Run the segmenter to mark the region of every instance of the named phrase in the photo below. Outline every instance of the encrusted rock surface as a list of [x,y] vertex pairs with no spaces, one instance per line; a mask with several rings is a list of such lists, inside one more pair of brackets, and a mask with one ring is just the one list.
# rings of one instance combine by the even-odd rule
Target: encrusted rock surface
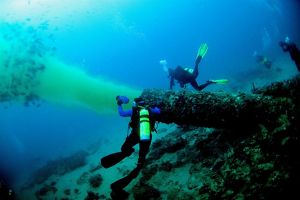
[[[238,94],[179,91],[145,90],[142,95],[149,105],[162,107],[162,117],[157,120],[162,122],[198,126],[185,130],[177,129],[165,137],[153,143],[152,148],[138,184],[141,188],[145,185],[154,187],[160,192],[161,196],[151,199],[280,199],[299,198],[300,181],[300,175],[299,171],[300,163],[297,153],[300,149],[299,132],[299,93],[300,75],[291,80],[275,83],[268,87],[256,89],[253,94]],[[176,174],[181,178],[175,179]],[[213,127],[211,129],[199,127]],[[161,187],[165,184],[169,187]]]

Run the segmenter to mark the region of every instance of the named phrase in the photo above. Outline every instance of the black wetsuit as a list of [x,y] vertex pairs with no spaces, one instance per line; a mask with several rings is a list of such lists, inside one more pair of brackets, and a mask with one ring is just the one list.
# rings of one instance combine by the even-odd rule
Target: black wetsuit
[[289,52],[291,58],[295,63],[297,67],[298,71],[300,71],[300,52],[295,43],[291,43],[281,42],[279,43],[282,48],[284,52]]
[[169,69],[170,85],[170,89],[172,89],[175,84],[174,85],[174,80],[177,80],[180,85],[181,88],[185,87],[186,84],[190,83],[194,89],[198,90],[199,91],[203,90],[206,87],[212,83],[210,82],[208,82],[204,84],[198,85],[196,78],[197,78],[199,73],[198,66],[202,58],[200,55],[196,60],[194,68],[192,72],[188,71],[192,69],[184,69],[183,67],[179,66],[176,67],[175,70],[171,69]]

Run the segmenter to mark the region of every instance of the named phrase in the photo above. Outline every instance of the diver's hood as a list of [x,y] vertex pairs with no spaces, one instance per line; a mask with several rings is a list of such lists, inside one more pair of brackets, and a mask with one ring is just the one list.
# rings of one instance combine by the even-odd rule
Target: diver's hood
[[134,101],[137,106],[144,106],[145,104],[145,100],[141,97],[137,97],[139,98],[135,98]]

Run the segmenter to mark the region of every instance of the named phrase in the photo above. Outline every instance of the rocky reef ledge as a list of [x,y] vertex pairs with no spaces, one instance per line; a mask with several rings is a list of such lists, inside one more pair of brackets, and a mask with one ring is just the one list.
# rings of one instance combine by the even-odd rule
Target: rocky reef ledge
[[300,149],[299,132],[300,77],[299,75],[290,80],[276,83],[263,88],[255,88],[252,94],[241,93],[235,94],[222,92],[218,93],[183,91],[167,91],[151,89],[144,90],[142,95],[150,106],[159,106],[162,110],[162,114],[158,121],[165,123],[175,123],[185,128],[178,129],[172,133],[154,142],[151,148],[147,163],[138,182],[132,190],[133,195],[135,199],[182,199],[279,199],[288,198],[295,199],[299,198],[300,181],[300,161],[297,153]]
[[236,94],[221,92],[198,92],[185,90],[177,91],[171,91],[152,89],[147,89],[143,91],[142,95],[149,106],[158,106],[162,109],[162,114],[159,120],[164,123],[172,123],[190,125],[201,127],[223,128],[232,129],[256,126],[260,124],[270,127],[274,127],[280,125],[280,119],[283,117],[292,122],[297,121],[299,113],[300,81],[300,74],[292,79],[287,81],[275,83],[264,88],[255,89],[253,94],[241,93]]

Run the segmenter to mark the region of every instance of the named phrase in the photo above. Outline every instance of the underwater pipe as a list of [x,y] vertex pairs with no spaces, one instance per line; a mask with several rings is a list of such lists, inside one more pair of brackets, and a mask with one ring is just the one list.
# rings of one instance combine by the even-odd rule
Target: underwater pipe
[[[240,93],[236,94],[221,92],[216,93],[208,92],[197,92],[184,90],[178,91],[168,91],[153,89],[147,89],[143,91],[142,96],[150,106],[157,106],[161,108],[161,114],[158,121],[165,123],[175,123],[179,125],[189,125],[203,127],[222,128],[239,129],[246,130],[250,128],[256,128],[259,124],[269,128],[274,128],[284,126],[284,123],[288,124],[288,123],[297,121],[299,118],[299,102],[292,98],[284,97],[264,96],[264,95]],[[300,83],[300,79],[298,75],[292,82],[296,82]],[[298,95],[300,91],[297,89]]]

